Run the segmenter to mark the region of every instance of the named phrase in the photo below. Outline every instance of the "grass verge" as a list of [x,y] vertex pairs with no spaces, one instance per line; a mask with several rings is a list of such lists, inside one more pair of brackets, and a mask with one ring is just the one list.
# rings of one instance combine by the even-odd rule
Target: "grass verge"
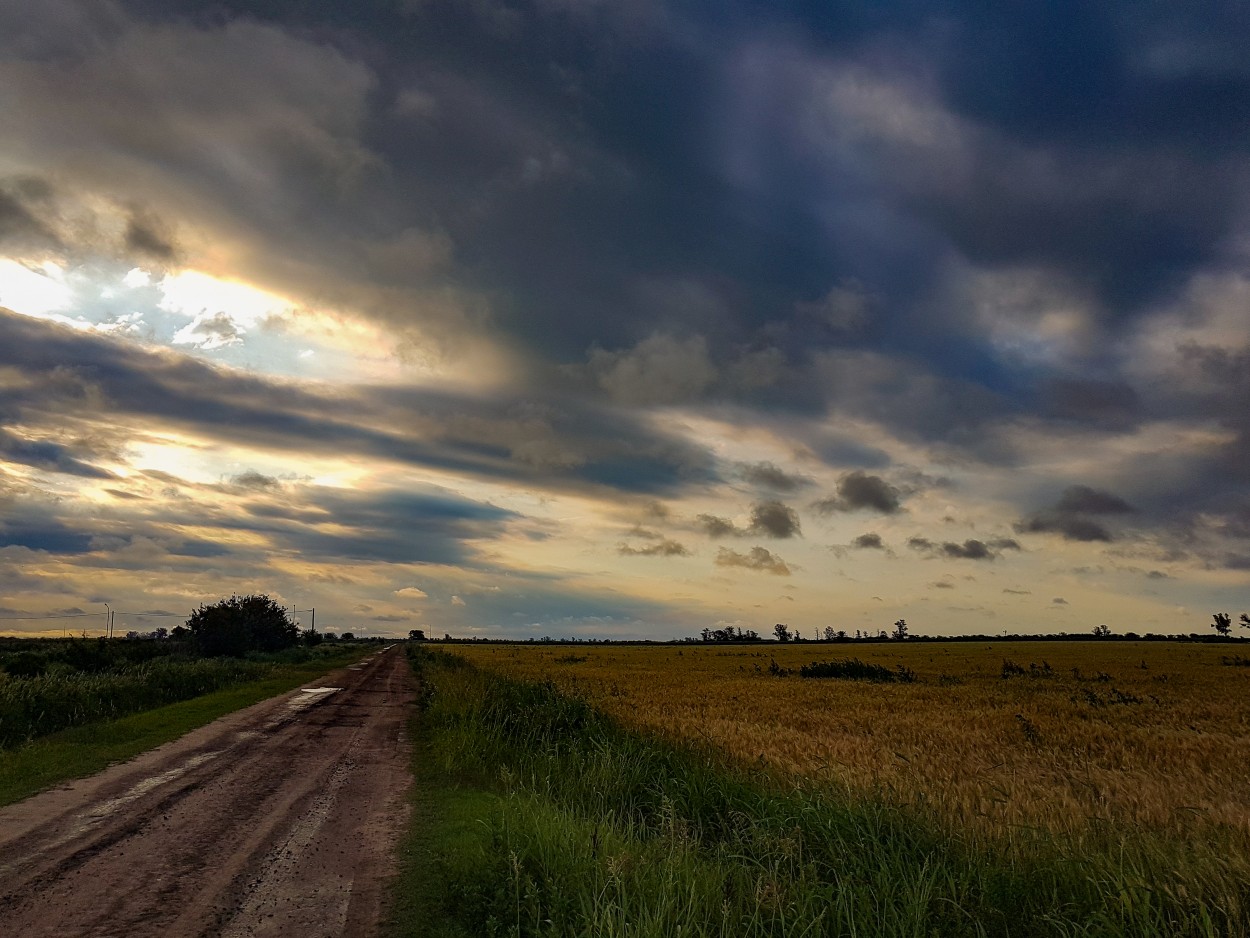
[[464,936],[635,936],[908,936],[1216,936],[1250,934],[1250,923],[1236,860],[1221,866],[1218,853],[1154,837],[1147,831],[1107,831],[1103,841],[1075,844],[1042,832],[995,851],[919,812],[866,796],[853,802],[773,776],[736,769],[711,750],[681,748],[625,729],[550,685],[519,683],[477,672],[460,659],[412,648],[422,687],[422,712],[414,729],[418,800],[397,891],[392,934],[444,938]]
[[0,806],[14,803],[60,782],[93,774],[113,763],[122,761],[174,739],[221,716],[295,688],[320,675],[353,662],[376,649],[370,646],[344,648],[341,652],[302,662],[275,666],[264,678],[113,720],[92,723],[44,736],[16,749],[0,751]]

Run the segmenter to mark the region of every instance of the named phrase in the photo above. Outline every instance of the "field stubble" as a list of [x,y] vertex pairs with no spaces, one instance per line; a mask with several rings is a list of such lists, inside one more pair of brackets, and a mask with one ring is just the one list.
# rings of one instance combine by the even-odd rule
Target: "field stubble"
[[[476,646],[456,649],[476,665],[516,678],[548,681],[634,727],[715,747],[745,765],[758,765],[793,776],[796,780],[915,806],[970,836],[1027,841],[1033,832],[1097,839],[1126,825],[1191,842],[1201,837],[1214,850],[1250,857],[1250,791],[1245,784],[1245,766],[1250,764],[1250,669],[1223,665],[1227,649],[1212,644],[1039,643],[739,646],[577,646]],[[893,669],[901,665],[916,672],[916,682],[881,684],[772,675],[770,665],[794,670],[813,661],[852,657]]]

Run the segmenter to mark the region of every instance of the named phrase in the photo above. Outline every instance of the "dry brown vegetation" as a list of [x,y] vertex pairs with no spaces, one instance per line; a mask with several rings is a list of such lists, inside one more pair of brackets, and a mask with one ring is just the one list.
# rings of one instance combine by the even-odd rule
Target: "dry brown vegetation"
[[[633,726],[714,745],[744,763],[763,764],[817,782],[927,807],[965,829],[1003,834],[1037,829],[1078,835],[1105,825],[1134,824],[1189,839],[1204,831],[1244,844],[1250,836],[1250,668],[1226,664],[1228,646],[1172,643],[1087,642],[1049,643],[967,643],[729,646],[462,646],[456,649],[478,665],[510,676],[551,681]],[[916,682],[883,684],[770,675],[771,661],[784,668],[851,656],[892,668],[902,665],[916,673]]]

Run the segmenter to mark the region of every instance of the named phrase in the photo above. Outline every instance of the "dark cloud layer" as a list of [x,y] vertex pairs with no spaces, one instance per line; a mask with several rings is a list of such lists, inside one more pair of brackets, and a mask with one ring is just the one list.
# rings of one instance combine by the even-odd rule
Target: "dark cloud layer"
[[[710,538],[798,539],[798,495],[835,527],[850,513],[925,517],[918,494],[950,475],[951,515],[977,523],[913,536],[914,557],[992,562],[1022,545],[975,532],[1014,529],[1032,550],[1155,551],[1140,567],[1177,563],[1240,571],[1250,548],[1250,339],[1245,322],[1250,224],[1250,20],[1240,8],[1127,4],[872,4],[457,2],[338,4],[273,0],[64,1],[0,6],[0,258],[70,295],[73,330],[0,312],[0,485],[34,478],[45,494],[6,495],[0,533],[3,550],[151,565],[230,561],[230,527],[314,558],[431,564],[479,562],[475,544],[525,520],[468,497],[388,492],[346,497],[297,480],[234,468],[213,494],[238,503],[234,520],[161,501],[188,483],[131,474],[127,450],[155,432],[290,457],[334,456],[555,496],[584,495],[603,508],[746,489],[745,504],[682,506],[655,527],[693,525]],[[411,356],[473,372],[479,359],[505,363],[474,391],[377,384],[326,386],[272,378],[88,331],[89,322],[130,314],[126,299],[101,287],[87,310],[88,280],[139,266],[156,278],[183,265],[268,289],[347,323],[367,320]],[[263,362],[257,333],[230,310],[205,309],[184,327],[197,352]],[[744,553],[724,547],[713,563],[788,576],[792,567],[761,546]],[[619,556],[685,557],[688,549],[667,532],[619,543]],[[108,483],[95,516],[46,493]],[[876,532],[850,541],[864,565],[892,555]],[[713,428],[742,425],[741,438],[722,448]],[[591,596],[581,608],[610,620],[610,604]]]
[[[542,486],[659,493],[714,479],[709,456],[690,444],[645,428],[626,415],[568,403],[523,405],[385,387],[361,387],[329,395],[214,367],[184,356],[146,350],[111,339],[78,332],[0,311],[0,363],[27,375],[28,383],[0,391],[0,411],[34,424],[63,425],[67,413],[116,422],[185,427],[227,441],[295,451],[350,452],[492,478],[522,480]],[[108,474],[56,446],[13,440],[5,445],[11,456],[80,474]]]

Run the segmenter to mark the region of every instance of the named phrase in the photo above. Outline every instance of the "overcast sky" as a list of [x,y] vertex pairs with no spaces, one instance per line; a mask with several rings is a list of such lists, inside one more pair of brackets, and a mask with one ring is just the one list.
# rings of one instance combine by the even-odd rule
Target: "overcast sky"
[[880,630],[905,616],[914,632],[1207,631],[1211,612],[1250,610],[1250,22],[1244,4],[667,2],[663,0],[270,0],[259,2],[0,0],[0,618],[3,631],[100,628],[103,619],[15,619],[120,608],[119,629],[176,624],[130,612],[179,612],[239,591],[317,610],[318,627],[381,634],[670,638],[719,625]]

